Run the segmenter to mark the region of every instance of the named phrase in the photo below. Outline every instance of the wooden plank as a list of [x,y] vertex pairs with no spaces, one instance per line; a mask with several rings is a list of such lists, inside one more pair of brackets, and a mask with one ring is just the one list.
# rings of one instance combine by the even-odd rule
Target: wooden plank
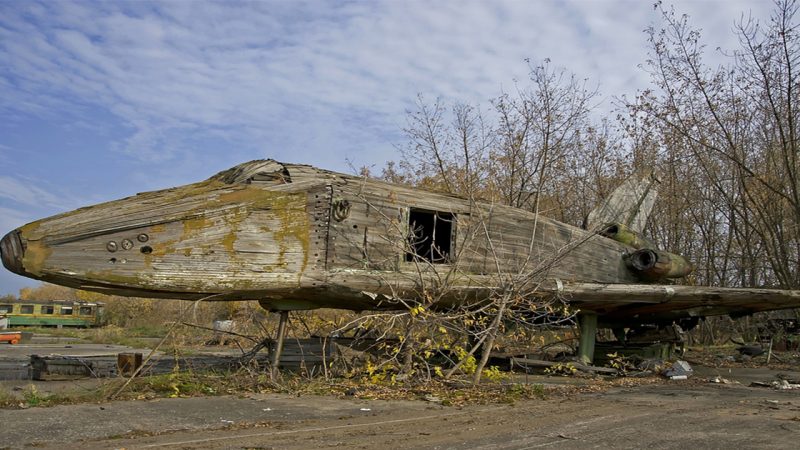
[[583,372],[608,374],[613,375],[619,374],[617,370],[612,368],[600,367],[583,364],[578,362],[570,361],[557,362],[534,359],[514,357],[510,358],[512,369],[514,365],[526,368],[528,367],[539,368],[550,368],[559,365],[569,364]]

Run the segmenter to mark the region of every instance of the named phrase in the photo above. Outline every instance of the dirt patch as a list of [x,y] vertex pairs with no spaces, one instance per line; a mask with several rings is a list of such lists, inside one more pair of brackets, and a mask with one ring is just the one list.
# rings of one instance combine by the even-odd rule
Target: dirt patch
[[688,381],[622,380],[601,382],[590,380],[570,385],[572,389],[552,391],[545,399],[520,400],[510,404],[490,404],[447,407],[428,401],[372,400],[343,397],[272,394],[112,402],[0,411],[0,423],[5,423],[3,445],[15,448],[29,446],[63,448],[64,444],[86,448],[329,448],[532,448],[556,445],[570,449],[593,446],[623,448],[684,448],[688,446],[707,448],[794,448],[800,428],[800,392],[747,387],[747,378],[772,379],[780,372],[769,369],[730,368],[728,384],[709,383],[706,378],[716,376],[717,368],[696,368],[697,375]]

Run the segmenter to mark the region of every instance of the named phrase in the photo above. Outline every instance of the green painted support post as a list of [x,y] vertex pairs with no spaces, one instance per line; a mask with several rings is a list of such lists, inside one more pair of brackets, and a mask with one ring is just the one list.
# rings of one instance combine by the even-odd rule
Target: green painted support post
[[582,312],[577,315],[580,331],[580,339],[578,353],[579,359],[585,364],[593,364],[597,326],[597,315],[590,312]]

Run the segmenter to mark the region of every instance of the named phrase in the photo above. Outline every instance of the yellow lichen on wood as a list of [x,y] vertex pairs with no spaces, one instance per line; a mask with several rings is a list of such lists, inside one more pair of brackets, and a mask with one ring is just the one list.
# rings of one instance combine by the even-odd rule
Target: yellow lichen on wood
[[22,235],[25,239],[32,240],[38,240],[42,238],[42,234],[38,233],[41,224],[45,219],[32,222],[27,224],[19,228]]
[[103,283],[108,283],[117,285],[132,286],[139,286],[150,281],[144,274],[136,273],[129,275],[123,275],[118,273],[113,270],[104,270],[102,271],[89,271],[85,273],[86,279],[92,281],[96,280]]
[[287,239],[292,237],[298,241],[302,249],[303,258],[300,270],[298,272],[298,281],[307,267],[309,248],[310,220],[306,208],[306,200],[305,193],[299,193],[297,194],[292,194],[292,198],[288,198],[280,205],[276,205],[273,211],[277,212],[278,217],[281,221],[281,229],[273,232],[274,239],[279,243],[279,262],[285,265],[286,252],[289,247]]
[[37,276],[41,276],[45,263],[52,253],[52,248],[41,242],[41,240],[29,240],[27,243],[27,247],[23,259],[23,266],[27,272]]

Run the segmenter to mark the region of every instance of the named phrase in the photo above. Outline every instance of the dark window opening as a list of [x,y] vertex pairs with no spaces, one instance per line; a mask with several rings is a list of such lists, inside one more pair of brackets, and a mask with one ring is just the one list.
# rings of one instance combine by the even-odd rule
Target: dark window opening
[[0,306],[0,313],[11,313],[13,309],[13,306],[9,304],[3,304],[1,305]]
[[21,305],[20,308],[20,314],[33,314],[34,312],[34,305]]
[[427,261],[431,263],[445,263],[449,262],[452,249],[452,243],[454,216],[450,213],[411,209],[409,213],[409,251],[406,255],[406,261]]
[[64,315],[72,315],[73,313],[73,307],[71,306],[62,306],[61,309],[61,314]]
[[54,314],[54,306],[46,305],[42,305],[40,308],[41,313],[50,315]]
[[92,307],[86,306],[82,306],[80,307],[79,308],[79,315],[91,315],[93,314]]

